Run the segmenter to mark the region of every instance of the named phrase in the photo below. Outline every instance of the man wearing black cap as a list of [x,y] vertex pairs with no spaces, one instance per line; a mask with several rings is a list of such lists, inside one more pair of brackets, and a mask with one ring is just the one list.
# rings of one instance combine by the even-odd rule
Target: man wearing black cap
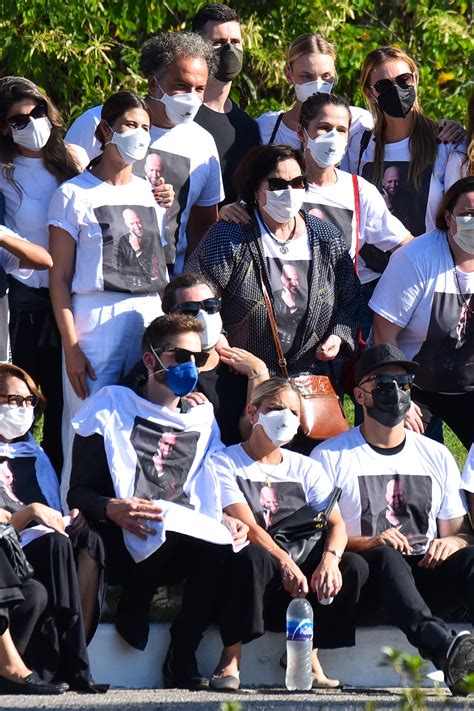
[[[422,655],[444,671],[445,680],[453,694],[463,693],[463,678],[474,671],[474,635],[467,631],[455,635],[441,617],[435,616],[431,609],[444,616],[465,605],[472,624],[474,620],[474,547],[470,546],[469,527],[464,523],[467,510],[460,489],[460,474],[453,457],[443,445],[404,428],[404,417],[410,406],[410,390],[418,364],[406,359],[403,353],[391,344],[381,344],[366,350],[358,364],[354,397],[363,408],[364,419],[361,425],[318,446],[311,455],[343,491],[339,505],[346,524],[349,540],[347,549],[360,553],[367,563],[369,578],[368,590],[383,607],[389,621],[399,627]],[[403,492],[403,506],[398,501],[398,520],[387,507],[394,509],[393,494]],[[381,526],[380,521],[392,517],[392,525]],[[387,497],[387,490],[391,490],[391,503]]]

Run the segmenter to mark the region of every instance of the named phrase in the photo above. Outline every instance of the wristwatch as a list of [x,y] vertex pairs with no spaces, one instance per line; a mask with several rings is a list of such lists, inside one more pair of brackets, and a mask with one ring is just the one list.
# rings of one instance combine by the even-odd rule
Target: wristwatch
[[342,551],[340,551],[336,549],[326,549],[324,552],[330,553],[334,555],[339,561],[342,559]]

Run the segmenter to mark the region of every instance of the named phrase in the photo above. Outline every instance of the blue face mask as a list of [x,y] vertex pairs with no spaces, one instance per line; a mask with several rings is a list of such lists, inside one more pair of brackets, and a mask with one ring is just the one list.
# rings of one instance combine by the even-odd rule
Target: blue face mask
[[198,371],[194,362],[191,361],[166,368],[153,347],[151,349],[158,362],[163,366],[163,369],[154,373],[160,373],[164,372],[167,387],[178,397],[184,396],[193,391],[196,386],[198,379]]

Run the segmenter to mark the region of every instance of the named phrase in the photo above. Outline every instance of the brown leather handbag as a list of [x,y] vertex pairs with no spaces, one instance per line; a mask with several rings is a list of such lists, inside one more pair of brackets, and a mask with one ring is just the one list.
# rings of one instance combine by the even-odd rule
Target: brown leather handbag
[[330,438],[350,429],[349,423],[345,417],[341,403],[328,376],[305,373],[290,377],[288,373],[286,360],[282,348],[272,304],[260,271],[259,273],[260,282],[266,304],[272,332],[278,356],[278,361],[283,377],[289,380],[300,392],[302,405],[300,420],[300,429],[308,438],[319,440]]

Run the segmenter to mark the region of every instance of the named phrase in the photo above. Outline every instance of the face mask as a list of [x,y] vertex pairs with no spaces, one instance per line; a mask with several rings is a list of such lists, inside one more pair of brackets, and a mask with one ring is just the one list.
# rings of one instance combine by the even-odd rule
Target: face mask
[[164,372],[167,387],[178,397],[184,396],[193,391],[197,383],[199,374],[197,369],[195,363],[191,361],[166,368],[153,347],[151,347],[152,352],[156,359],[162,365],[162,369],[154,372],[153,375],[159,374]]
[[226,83],[231,81],[236,78],[241,71],[243,62],[243,51],[231,44],[227,43],[220,47],[216,52],[218,60],[218,67],[214,77],[220,81]]
[[333,86],[333,82],[328,82],[320,79],[302,84],[295,84],[294,86],[296,97],[302,104],[311,96],[316,93],[323,93],[327,94],[331,93]]
[[113,132],[113,135],[109,143],[116,145],[119,152],[125,163],[130,164],[142,159],[146,156],[151,139],[151,135],[142,128],[139,127],[122,133]]
[[40,151],[46,144],[51,136],[52,125],[47,117],[44,117],[36,119],[30,117],[30,121],[24,129],[19,130],[11,128],[12,138],[15,144],[16,144],[33,151]]
[[404,418],[411,404],[410,391],[403,391],[394,383],[393,388],[387,391],[381,391],[376,389],[371,392],[373,403],[372,407],[366,409],[369,416],[381,424],[387,427],[392,427],[399,424]]
[[22,436],[27,433],[33,424],[34,416],[34,408],[21,407],[17,408],[11,408],[7,405],[0,405],[0,435],[7,440],[12,440]]
[[311,139],[305,131],[308,140],[307,147],[313,159],[318,166],[322,168],[337,165],[341,162],[347,148],[347,137],[334,129],[328,133]]
[[295,189],[289,188],[289,189],[274,191],[266,190],[266,204],[261,209],[265,211],[271,218],[280,223],[286,223],[298,213],[304,201],[305,193],[305,189]]
[[298,417],[291,412],[288,408],[281,410],[273,410],[265,414],[260,412],[257,422],[252,426],[261,425],[265,433],[274,445],[279,446],[283,445],[291,441],[296,434],[298,430],[300,422]]
[[223,325],[220,313],[208,314],[205,310],[201,309],[198,313],[196,318],[204,325],[204,331],[200,333],[201,343],[202,348],[205,350],[212,348],[217,344],[221,335]]
[[466,215],[464,216],[459,216],[455,217],[457,230],[455,234],[451,236],[458,247],[468,254],[473,255],[474,253],[474,215]]
[[198,96],[193,92],[169,95],[165,93],[159,84],[157,85],[164,94],[159,100],[154,97],[149,98],[159,101],[164,104],[167,117],[171,123],[175,125],[192,122],[202,104]]
[[389,89],[377,97],[377,102],[380,110],[390,116],[397,118],[403,118],[409,113],[412,108],[416,98],[416,91],[414,86],[407,87],[406,89],[402,89],[398,85],[394,85]]

